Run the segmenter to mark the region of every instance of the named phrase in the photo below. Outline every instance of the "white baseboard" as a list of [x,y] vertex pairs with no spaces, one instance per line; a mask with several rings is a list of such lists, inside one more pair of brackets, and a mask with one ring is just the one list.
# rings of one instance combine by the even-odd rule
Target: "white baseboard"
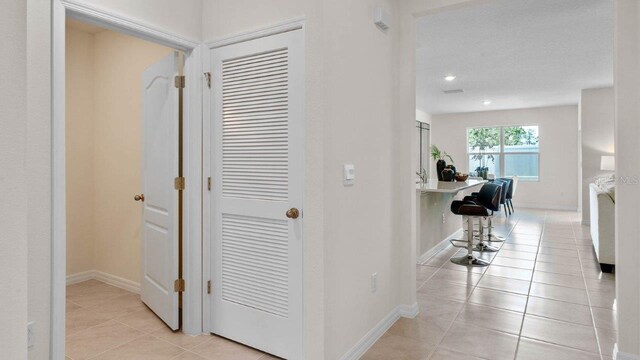
[[140,284],[130,280],[100,271],[96,270],[90,270],[79,273],[68,275],[67,274],[66,281],[67,286],[70,285],[89,280],[94,279],[125,290],[138,294],[140,293]]
[[614,344],[613,354],[612,355],[614,360],[639,360],[640,358],[639,356],[625,353],[618,351],[618,347],[616,342],[616,344]]
[[578,211],[577,206],[567,206],[553,205],[533,203],[523,203],[519,202],[514,204],[515,211],[517,214],[518,209],[527,209],[546,210],[550,210],[571,211]]
[[356,360],[363,356],[366,352],[400,317],[414,318],[418,313],[419,308],[417,302],[412,305],[400,305],[395,308],[388,314],[362,338],[346,353],[339,359],[343,360]]
[[402,317],[412,319],[416,317],[418,315],[419,311],[419,306],[417,302],[412,305],[400,305],[398,308],[398,313],[399,317]]
[[87,270],[89,271],[84,271],[79,273],[68,275],[66,277],[66,284],[67,286],[82,282],[96,278],[95,277],[95,271],[91,270]]
[[141,293],[140,292],[141,286],[140,284],[130,280],[100,271],[96,271],[96,275],[95,279],[104,282],[108,284],[137,294]]
[[439,243],[423,254],[417,258],[417,264],[422,264],[428,260],[437,253],[445,248],[449,245],[449,240],[455,239],[463,234],[462,228],[460,228]]

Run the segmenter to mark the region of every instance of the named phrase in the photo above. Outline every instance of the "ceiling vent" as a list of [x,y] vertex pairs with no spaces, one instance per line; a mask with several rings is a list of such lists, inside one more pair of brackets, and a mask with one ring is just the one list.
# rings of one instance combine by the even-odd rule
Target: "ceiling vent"
[[464,89],[455,89],[451,90],[443,90],[443,93],[446,94],[456,94],[465,92],[462,90]]

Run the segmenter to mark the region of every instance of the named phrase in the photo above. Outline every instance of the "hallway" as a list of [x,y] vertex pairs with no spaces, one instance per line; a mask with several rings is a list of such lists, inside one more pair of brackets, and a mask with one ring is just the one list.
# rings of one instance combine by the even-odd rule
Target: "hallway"
[[483,258],[491,261],[491,266],[468,269],[448,261],[458,250],[450,246],[435,255],[417,268],[417,296],[420,312],[415,319],[400,318],[362,358],[368,360],[386,359],[475,360],[530,360],[605,360],[610,359],[616,338],[615,307],[615,275],[602,273],[595,259],[589,233],[589,227],[581,225],[579,214],[574,212],[530,210],[517,209],[513,216],[506,218],[501,214],[494,219],[495,233],[508,236],[504,243],[491,243],[501,248],[499,252],[483,254]]

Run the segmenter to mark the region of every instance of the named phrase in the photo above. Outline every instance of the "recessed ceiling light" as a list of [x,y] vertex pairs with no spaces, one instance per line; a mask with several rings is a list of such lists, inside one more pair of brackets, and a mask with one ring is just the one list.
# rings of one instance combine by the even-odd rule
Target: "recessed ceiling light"
[[483,103],[486,107],[486,105],[490,105],[492,102],[490,100],[487,100],[483,101]]
[[450,82],[456,79],[456,76],[454,75],[448,75],[444,77],[445,80],[449,82]]

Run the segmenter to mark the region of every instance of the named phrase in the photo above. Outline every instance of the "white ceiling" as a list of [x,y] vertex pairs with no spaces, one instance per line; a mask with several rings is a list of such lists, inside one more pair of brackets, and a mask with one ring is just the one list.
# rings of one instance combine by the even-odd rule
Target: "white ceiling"
[[[497,0],[467,8],[430,15],[418,21],[417,36],[417,106],[419,110],[434,114],[537,107],[578,103],[581,89],[609,86],[613,85],[613,58],[614,0]],[[442,90],[463,89],[464,93],[445,95]],[[453,82],[446,82],[443,77],[448,74],[458,76]],[[486,100],[492,101],[490,105],[482,104]]]

